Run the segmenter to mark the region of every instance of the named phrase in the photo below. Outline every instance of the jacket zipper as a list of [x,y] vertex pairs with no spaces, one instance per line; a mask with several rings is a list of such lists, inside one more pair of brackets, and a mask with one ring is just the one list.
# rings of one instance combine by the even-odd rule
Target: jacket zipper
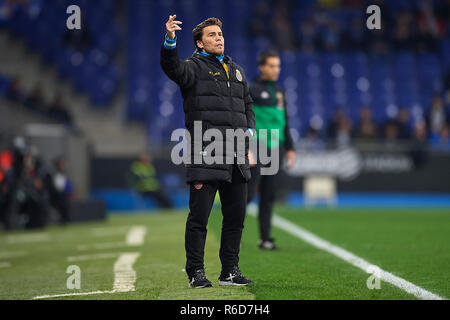
[[[228,68],[227,81],[227,85],[229,89],[229,97],[231,110],[232,116],[232,126],[234,130],[235,128],[233,118],[232,100],[231,92],[231,88],[229,74],[232,72],[231,67],[231,63],[230,66]],[[235,151],[234,154],[235,159],[237,159],[237,154]],[[234,142],[233,143],[234,145]]]
[[[237,159],[237,152],[234,152],[235,159],[236,163],[236,165],[244,180],[247,181],[243,172],[241,165],[238,164]],[[232,109],[232,99],[231,91],[230,80],[228,76],[227,84],[228,84],[229,91],[230,105]],[[230,63],[229,70],[229,74],[232,74],[233,71]],[[232,119],[232,123],[233,129],[236,129],[234,125],[233,118]],[[233,116],[234,111],[232,110],[232,118]],[[234,169],[231,169],[231,173],[232,175],[232,170]],[[234,145],[234,142],[233,143]]]
[[[230,106],[232,109],[232,104],[231,87],[229,74],[232,72],[231,63],[228,68],[228,75],[223,65],[221,65],[222,69],[224,69],[227,79],[227,87],[229,88],[229,92]],[[234,156],[236,160],[236,165],[242,176],[246,181],[245,176],[239,164],[237,164],[237,152],[234,152]],[[233,167],[234,166],[231,166],[230,171],[231,178],[232,177]],[[232,126],[234,130],[235,128],[234,123],[232,120]],[[233,110],[231,110],[232,114],[233,117]],[[220,62],[217,63],[221,64]]]
[[[233,118],[232,100],[231,91],[230,77],[228,76],[231,74],[232,70],[231,63],[228,67],[228,73],[225,71],[227,79],[227,86],[229,89],[229,97],[231,110],[232,116],[232,126],[234,130],[235,128]],[[242,176],[244,177],[244,175],[241,168],[240,167],[237,163],[237,152],[234,152],[234,156],[236,165],[238,168]],[[230,173],[231,179],[232,181],[233,170],[233,166],[235,165],[232,165],[230,169]],[[226,68],[224,68],[222,64],[222,68],[224,69]],[[233,143],[234,145],[234,140]]]

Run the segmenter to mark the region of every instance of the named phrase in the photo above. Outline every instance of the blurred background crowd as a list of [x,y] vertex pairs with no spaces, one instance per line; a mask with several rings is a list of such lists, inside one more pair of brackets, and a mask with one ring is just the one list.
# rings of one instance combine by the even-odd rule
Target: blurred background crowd
[[[272,44],[282,50],[300,50],[306,52],[329,51],[360,51],[376,54],[388,54],[396,51],[439,52],[441,43],[447,34],[449,10],[448,1],[398,1],[326,0],[324,1],[277,1],[272,3],[268,1],[260,1],[256,3],[250,20],[250,34],[255,37],[269,37]],[[366,28],[366,21],[360,17],[369,5],[377,5],[381,11],[381,29],[374,31]]]
[[[337,106],[329,105],[328,111],[334,109],[334,113],[325,111],[329,116],[323,119],[318,111],[306,132],[307,136],[333,140],[339,145],[348,145],[352,139],[363,140],[383,140],[390,142],[399,139],[405,141],[412,139],[428,140],[433,147],[449,149],[450,62],[449,22],[450,1],[363,1],[359,0],[331,1],[281,1],[277,2],[261,1],[255,5],[250,21],[250,36],[281,50],[299,52],[306,63],[312,62],[306,72],[313,75],[305,80],[315,80],[317,74],[331,66],[329,76],[336,78],[355,75],[356,83],[334,81],[334,85],[348,87],[356,85],[360,99],[340,93],[339,97],[328,99]],[[381,30],[368,30],[362,17],[365,8],[373,3],[381,9]],[[371,84],[381,90],[370,90]],[[395,91],[396,98],[389,93]],[[323,58],[321,67],[320,57],[321,53]],[[385,98],[381,103],[375,100]],[[345,67],[345,58],[349,59]]]
[[[0,5],[0,28],[10,34],[11,38],[24,40],[30,50],[39,54],[43,63],[55,68],[61,78],[69,80],[77,93],[87,95],[89,105],[95,109],[111,109],[117,99],[121,99],[123,121],[142,123],[147,127],[146,138],[152,143],[163,145],[172,129],[183,126],[183,116],[178,107],[181,99],[174,86],[162,74],[158,67],[158,48],[167,11],[177,12],[186,29],[180,35],[180,56],[189,56],[193,50],[190,30],[199,21],[208,16],[217,15],[223,20],[228,54],[242,65],[250,79],[257,74],[256,58],[258,53],[269,46],[282,52],[284,70],[281,81],[287,90],[293,135],[296,140],[315,130],[322,140],[339,138],[340,143],[350,138],[369,137],[378,139],[411,138],[426,125],[427,139],[431,144],[448,148],[448,110],[450,98],[450,46],[449,29],[450,3],[446,0],[402,0],[398,1],[332,0],[277,1],[263,0],[241,1],[233,0],[226,4],[215,1],[205,4],[197,0],[115,1],[109,0],[91,1],[1,0]],[[31,110],[68,125],[76,127],[76,116],[59,88],[55,88],[46,102],[41,82],[25,85],[22,72],[2,74],[0,69],[0,95]],[[78,4],[82,9],[82,30],[67,30],[65,10],[69,4]],[[381,8],[381,30],[369,30],[366,26],[366,7],[373,3]]]
[[[68,159],[69,171],[75,187],[83,185],[85,190],[77,192],[87,195],[90,188],[102,187],[101,179],[108,186],[126,186],[125,178],[118,183],[113,176],[124,177],[132,162],[144,150],[148,149],[156,159],[159,154],[168,154],[170,136],[174,129],[185,127],[181,96],[176,85],[165,76],[159,66],[159,52],[164,36],[164,25],[169,15],[175,13],[183,23],[183,31],[179,32],[178,45],[180,57],[189,57],[194,51],[191,30],[207,17],[216,16],[222,20],[227,54],[244,68],[247,78],[251,80],[258,74],[257,57],[264,49],[273,48],[280,52],[282,67],[280,83],[286,90],[292,137],[298,147],[312,150],[373,144],[394,149],[399,145],[412,145],[413,149],[450,151],[450,0],[237,0],[221,1],[183,0],[0,0],[0,151],[6,152],[5,159],[16,159],[15,137],[37,132],[24,129],[29,122],[63,126],[68,133],[90,142],[84,150],[92,160],[81,166],[81,161]],[[30,172],[40,172],[38,158],[23,150],[23,160],[14,161],[20,169],[8,177],[8,166],[2,168],[2,206],[6,204],[5,190],[15,190]],[[112,158],[129,158],[121,172],[116,166],[93,182],[79,181],[90,165],[103,172]],[[67,30],[67,6],[80,5],[82,16],[82,30]],[[370,30],[366,27],[367,7],[374,4],[381,8],[381,30]],[[58,172],[54,159],[68,154],[52,154],[36,145],[43,157],[46,172]],[[42,183],[31,183],[35,190],[50,190],[42,177]],[[167,185],[177,185],[176,179],[169,175]],[[41,199],[51,199],[52,191],[48,191]],[[13,187],[5,187],[4,181],[9,180]]]
[[30,229],[45,227],[50,221],[65,224],[69,222],[69,201],[74,188],[66,173],[67,166],[65,158],[55,158],[50,166],[43,161],[38,149],[27,144],[23,137],[18,136],[14,138],[10,149],[4,150],[0,153],[0,220],[6,230],[16,227]]

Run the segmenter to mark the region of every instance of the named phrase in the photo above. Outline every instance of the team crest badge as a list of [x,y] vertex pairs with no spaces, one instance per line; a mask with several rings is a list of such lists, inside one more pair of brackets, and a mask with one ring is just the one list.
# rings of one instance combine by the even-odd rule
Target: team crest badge
[[241,72],[238,70],[236,70],[236,77],[238,81],[242,81],[243,79]]
[[202,189],[203,185],[204,184],[196,184],[195,183],[194,188],[198,190]]

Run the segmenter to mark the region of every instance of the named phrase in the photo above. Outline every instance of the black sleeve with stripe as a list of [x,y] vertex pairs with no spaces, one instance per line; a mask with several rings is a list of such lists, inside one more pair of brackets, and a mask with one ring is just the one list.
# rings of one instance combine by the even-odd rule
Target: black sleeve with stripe
[[178,48],[172,49],[166,49],[163,44],[161,50],[160,62],[162,69],[167,76],[176,83],[182,88],[187,88],[193,85],[195,82],[197,71],[197,67],[196,63],[189,59],[185,60],[179,59],[178,54]]

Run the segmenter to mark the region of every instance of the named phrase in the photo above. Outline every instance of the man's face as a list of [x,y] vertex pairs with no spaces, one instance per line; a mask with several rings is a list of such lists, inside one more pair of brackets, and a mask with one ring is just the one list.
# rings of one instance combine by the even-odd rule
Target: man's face
[[149,154],[148,154],[145,153],[140,155],[140,162],[144,164],[148,165],[150,164],[152,159],[151,158]]
[[59,161],[58,159],[57,165],[57,169],[61,172],[65,172],[67,167],[66,165],[66,161],[62,159],[60,159]]
[[281,69],[281,62],[279,57],[268,57],[265,64],[260,66],[259,67],[259,68],[261,72],[262,79],[276,82],[278,80]]
[[224,54],[224,39],[221,28],[217,25],[214,25],[203,28],[202,40],[197,41],[197,46],[207,53],[215,55],[220,56]]

